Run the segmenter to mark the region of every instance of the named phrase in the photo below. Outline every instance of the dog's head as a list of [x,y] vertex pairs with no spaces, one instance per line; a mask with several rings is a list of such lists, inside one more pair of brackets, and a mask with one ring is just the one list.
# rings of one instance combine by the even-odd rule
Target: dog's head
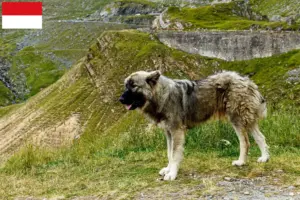
[[134,110],[137,108],[142,108],[146,103],[148,101],[152,99],[153,91],[159,79],[161,74],[160,71],[144,72],[146,71],[140,71],[132,74],[125,79],[125,91],[119,99],[121,103],[125,105],[128,110]]

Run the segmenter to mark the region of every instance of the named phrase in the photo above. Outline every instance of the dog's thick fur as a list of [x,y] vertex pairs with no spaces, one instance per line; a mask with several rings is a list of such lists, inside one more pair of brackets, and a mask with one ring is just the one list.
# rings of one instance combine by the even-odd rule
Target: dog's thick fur
[[258,120],[266,116],[266,102],[258,90],[257,85],[252,82],[249,78],[241,76],[234,72],[227,71],[215,74],[201,80],[196,81],[184,80],[174,80],[164,76],[158,71],[148,72],[141,71],[131,74],[125,81],[126,90],[120,98],[121,102],[126,105],[129,110],[139,109],[148,116],[160,127],[164,129],[167,140],[169,165],[161,170],[158,174],[164,176],[164,180],[174,180],[177,175],[179,165],[183,157],[184,141],[185,133],[186,129],[191,128],[196,125],[209,119],[213,116],[225,116],[231,123],[239,139],[240,145],[240,155],[238,160],[232,162],[233,165],[240,166],[245,164],[249,147],[248,131],[252,134],[261,151],[261,156],[257,162],[264,162],[268,161],[269,157],[268,147],[265,141],[265,137],[260,131],[258,125]]

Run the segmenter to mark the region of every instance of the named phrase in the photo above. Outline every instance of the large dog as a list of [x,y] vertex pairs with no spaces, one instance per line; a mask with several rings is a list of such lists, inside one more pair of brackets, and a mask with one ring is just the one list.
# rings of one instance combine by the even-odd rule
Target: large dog
[[147,72],[143,71],[139,71],[132,74],[125,79],[125,84],[126,90],[120,98],[121,103],[125,105],[128,110],[134,110],[138,108],[157,124],[160,127],[164,129],[167,140],[168,152],[168,166],[160,170],[159,174],[164,176],[164,180],[174,180],[177,176],[179,165],[183,157],[185,130],[209,119],[214,115],[221,116],[226,116],[231,123],[239,139],[240,145],[240,155],[238,160],[232,162],[233,165],[240,166],[245,165],[249,147],[248,131],[252,134],[261,151],[261,156],[257,162],[265,162],[269,160],[269,154],[264,135],[260,131],[258,125],[258,120],[266,116],[266,102],[258,90],[257,85],[252,82],[249,78],[241,76],[234,72],[226,71],[209,76],[204,79],[196,81],[184,80],[174,80],[161,75],[160,71]]

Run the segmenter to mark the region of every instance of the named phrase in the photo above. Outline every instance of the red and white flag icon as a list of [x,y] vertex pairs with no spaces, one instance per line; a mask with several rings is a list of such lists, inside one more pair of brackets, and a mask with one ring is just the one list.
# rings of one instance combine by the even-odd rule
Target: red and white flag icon
[[2,28],[5,29],[42,29],[42,2],[2,2]]

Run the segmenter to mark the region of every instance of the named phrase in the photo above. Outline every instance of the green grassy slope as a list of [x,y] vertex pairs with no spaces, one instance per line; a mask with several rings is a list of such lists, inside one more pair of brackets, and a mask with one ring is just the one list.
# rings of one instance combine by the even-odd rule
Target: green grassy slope
[[14,62],[9,72],[10,76],[15,83],[18,79],[23,73],[26,77],[26,85],[30,92],[23,97],[23,98],[27,99],[28,97],[32,96],[37,93],[42,89],[48,86],[53,83],[61,77],[64,72],[64,68],[60,69],[57,68],[56,63],[51,60],[46,58],[42,55],[37,53],[33,47],[27,47],[21,51],[13,58]]
[[251,2],[253,9],[263,14],[268,16],[270,18],[275,15],[278,15],[282,17],[287,17],[291,16],[295,17],[296,20],[299,24],[300,20],[300,15],[299,17],[300,9],[300,1],[296,0],[253,0],[249,1]]
[[0,83],[0,95],[1,93],[0,100],[0,106],[4,106],[10,104],[10,101],[11,103],[14,99],[14,97],[11,91],[1,82]]
[[[105,30],[117,30],[129,27],[125,25],[94,23],[76,23],[60,22],[55,22],[45,22],[44,27],[42,31],[10,31],[2,30],[2,37],[0,39],[1,50],[0,59],[2,59],[11,66],[6,76],[9,78],[14,87],[17,92],[17,96],[14,101],[20,102],[35,94],[39,91],[55,82],[63,75],[64,71],[74,64],[75,64],[78,59],[86,55],[89,47],[93,42],[93,40]],[[11,99],[6,98],[4,106],[12,103]],[[3,98],[8,95],[1,93],[2,89],[0,93]]]
[[[5,48],[6,55],[6,59],[10,60],[12,66],[8,73],[9,77],[18,89],[19,94],[18,99],[20,101],[25,100],[29,97],[34,95],[39,91],[55,82],[63,75],[65,70],[74,64],[81,57],[87,54],[88,48],[93,42],[94,38],[107,29],[121,29],[126,28],[126,25],[111,25],[92,23],[65,23],[52,22],[48,23],[45,23],[43,31],[28,34],[30,35],[25,41],[32,45],[24,48],[18,51],[15,50],[16,46],[12,46],[12,42],[8,42],[9,46]],[[18,32],[9,35],[17,35],[11,39],[21,43],[24,39],[20,38],[21,34]],[[3,40],[8,41],[10,37],[6,36]],[[10,55],[12,51],[14,55]]]
[[[284,76],[286,72],[299,66],[299,51],[295,51],[275,57],[238,62],[229,62],[192,55],[166,47],[152,36],[136,31],[110,31],[102,34],[95,44],[91,46],[88,57],[79,61],[57,82],[39,93],[23,105],[6,110],[0,109],[3,115],[0,119],[0,133],[3,137],[22,126],[22,137],[11,142],[14,149],[0,146],[2,161],[22,147],[19,151],[4,164],[0,171],[1,180],[0,189],[0,196],[9,198],[19,196],[53,197],[58,196],[72,197],[83,195],[96,195],[103,198],[134,197],[146,188],[151,189],[163,186],[164,182],[156,181],[158,170],[166,163],[165,142],[160,130],[147,130],[147,122],[139,112],[127,112],[117,100],[124,88],[123,81],[126,76],[134,71],[159,69],[166,75],[176,78],[185,78],[198,79],[221,69],[237,70],[243,74],[252,74],[252,79],[258,83],[270,106],[268,119],[261,123],[262,129],[268,140],[273,157],[272,162],[262,165],[255,164],[255,160],[259,153],[257,147],[252,145],[250,163],[247,167],[237,170],[231,167],[231,162],[238,154],[237,139],[232,128],[225,122],[211,122],[188,132],[186,146],[186,156],[179,177],[179,181],[170,185],[170,189],[176,190],[199,183],[198,179],[191,179],[188,174],[196,172],[202,176],[216,173],[222,176],[252,177],[266,175],[279,179],[282,185],[296,183],[299,172],[300,161],[298,156],[300,143],[299,132],[300,128],[299,113],[295,108],[299,108],[299,85],[286,85]],[[81,138],[73,141],[73,145],[54,149],[29,145],[43,132],[49,135],[48,139],[54,144],[67,132],[52,136],[51,135],[60,130],[56,124],[63,125],[70,116],[79,116]],[[200,195],[211,189],[213,183],[207,185],[196,194]],[[273,173],[279,167],[287,173],[278,177]],[[224,145],[223,139],[230,141],[231,145]],[[23,116],[30,116],[30,120],[26,121]],[[23,187],[13,187],[14,183]],[[295,95],[290,99],[290,93]]]
[[[9,65],[12,61],[11,53],[16,47],[17,38],[21,37],[23,34],[21,31],[17,33],[16,32],[11,34],[5,35],[4,36],[4,32],[1,28],[0,33],[1,37],[0,38],[0,61],[1,65]],[[13,100],[15,100],[14,96],[13,98],[12,90],[11,92],[1,80],[0,82],[1,87],[0,91],[1,101],[0,106],[5,106],[11,104]],[[1,73],[7,73],[7,71],[5,70],[1,71]],[[6,68],[3,66],[1,66],[1,68]],[[7,79],[3,77],[2,77],[2,79]],[[11,95],[7,95],[10,93]]]
[[201,28],[204,29],[227,30],[248,30],[253,27],[256,29],[275,29],[281,27],[284,29],[291,29],[291,30],[299,28],[299,25],[295,25],[289,26],[287,23],[283,22],[256,21],[252,19],[249,19],[237,13],[244,12],[242,7],[238,3],[232,2],[232,3],[212,5],[205,6],[194,8],[183,8],[173,7],[169,8],[167,17],[173,22],[177,21],[181,22],[186,30]]

